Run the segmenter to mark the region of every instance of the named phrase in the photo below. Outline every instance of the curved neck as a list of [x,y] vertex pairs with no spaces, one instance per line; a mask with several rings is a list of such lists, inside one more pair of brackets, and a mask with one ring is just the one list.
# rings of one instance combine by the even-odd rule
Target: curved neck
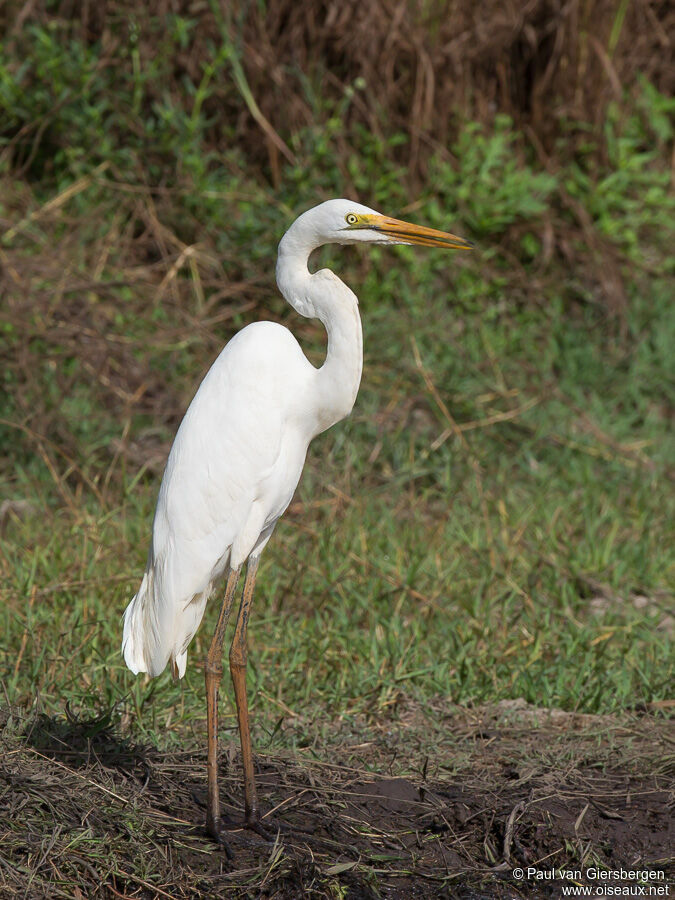
[[363,361],[362,331],[356,295],[332,272],[325,268],[313,274],[309,272],[307,265],[310,254],[315,247],[290,228],[280,243],[276,271],[277,284],[286,301],[305,317],[319,319],[327,330],[328,344],[326,360],[316,375],[313,409],[315,434],[322,432],[350,413],[356,399],[361,377]]

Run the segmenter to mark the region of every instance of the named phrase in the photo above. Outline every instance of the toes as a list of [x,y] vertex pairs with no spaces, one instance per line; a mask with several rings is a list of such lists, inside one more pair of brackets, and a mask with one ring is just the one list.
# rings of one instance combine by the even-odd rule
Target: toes
[[265,825],[256,816],[256,818],[245,821],[245,827],[261,836],[263,838],[268,841],[275,841],[279,830],[275,830]]
[[226,839],[218,823],[207,822],[206,830],[210,838],[223,849],[229,859],[234,859],[234,854],[230,845]]

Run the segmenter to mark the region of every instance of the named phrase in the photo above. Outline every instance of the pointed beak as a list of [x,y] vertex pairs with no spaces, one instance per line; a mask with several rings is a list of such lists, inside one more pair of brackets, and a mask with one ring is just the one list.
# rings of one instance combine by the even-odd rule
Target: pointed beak
[[424,226],[409,223],[389,217],[377,215],[370,215],[368,219],[367,227],[381,233],[397,243],[418,245],[432,247],[443,247],[449,249],[474,249],[474,244],[460,237]]

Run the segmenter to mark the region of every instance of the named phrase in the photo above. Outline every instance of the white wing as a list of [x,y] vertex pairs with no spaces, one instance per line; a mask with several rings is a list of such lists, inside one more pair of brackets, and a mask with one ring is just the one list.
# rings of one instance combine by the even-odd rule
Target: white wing
[[159,494],[147,567],[139,590],[125,611],[123,649],[126,663],[132,671],[159,675],[171,658],[182,678],[185,670],[187,648],[198,627],[215,581],[231,566],[241,565],[253,551],[261,552],[277,521],[289,504],[299,480],[309,442],[318,429],[306,410],[317,372],[306,359],[291,332],[275,323],[261,322],[246,327],[229,342],[204,378],[181,424],[170,453]]

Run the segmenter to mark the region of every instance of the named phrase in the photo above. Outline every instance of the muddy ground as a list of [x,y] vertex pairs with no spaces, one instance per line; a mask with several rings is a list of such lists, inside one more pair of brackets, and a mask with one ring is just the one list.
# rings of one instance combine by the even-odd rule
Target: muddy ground
[[[268,840],[236,827],[243,809],[236,743],[224,735],[220,785],[233,858],[204,837],[205,752],[196,749],[164,752],[120,735],[107,718],[91,721],[3,712],[0,769],[0,897],[137,898],[267,897],[272,898],[508,898],[561,896],[561,881],[543,880],[554,870],[582,870],[582,883],[599,885],[586,877],[586,870],[650,870],[654,885],[666,887],[673,874],[674,729],[662,715],[645,714],[623,719],[540,712],[517,701],[488,709],[402,708],[391,721],[337,723],[330,741],[296,753],[258,753],[260,797],[272,837]],[[517,867],[536,869],[540,877],[513,878]]]

